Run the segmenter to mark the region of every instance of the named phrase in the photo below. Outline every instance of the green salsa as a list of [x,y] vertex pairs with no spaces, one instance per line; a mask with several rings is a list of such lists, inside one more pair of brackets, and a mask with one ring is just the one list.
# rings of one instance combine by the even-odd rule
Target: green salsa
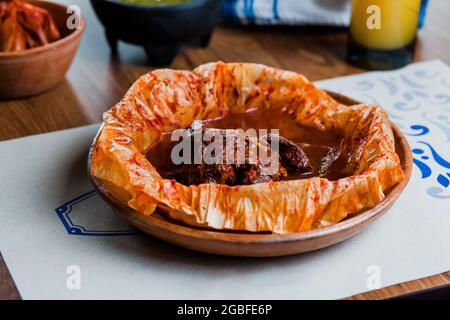
[[174,5],[188,3],[194,1],[192,0],[119,0],[119,1],[124,3],[141,5],[152,6],[157,6]]

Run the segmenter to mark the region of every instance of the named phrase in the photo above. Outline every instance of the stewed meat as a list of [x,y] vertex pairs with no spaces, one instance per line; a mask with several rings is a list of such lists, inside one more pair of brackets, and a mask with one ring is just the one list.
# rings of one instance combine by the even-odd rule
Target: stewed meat
[[312,169],[307,156],[301,147],[287,138],[277,135],[270,134],[263,138],[269,143],[278,142],[279,148],[279,154],[281,158],[282,165],[289,168],[301,173],[306,173],[311,171]]
[[330,168],[334,162],[338,160],[342,153],[342,146],[343,140],[341,139],[337,144],[329,148],[328,152],[327,153],[324,158],[322,158],[319,170],[319,177],[326,177]]
[[[252,184],[273,181],[278,181],[287,176],[287,170],[281,165],[279,155],[272,150],[269,143],[265,140],[247,136],[241,136],[239,130],[226,129],[204,128],[198,123],[194,122],[188,132],[191,137],[192,147],[195,148],[194,142],[197,136],[201,148],[202,160],[200,163],[182,164],[178,166],[175,171],[175,179],[187,185],[207,183],[212,183],[232,185],[239,185]],[[217,139],[220,139],[221,148],[219,149],[222,154],[215,154],[216,150],[212,145]],[[266,156],[263,160],[260,156],[261,152]],[[207,139],[203,139],[206,135]]]

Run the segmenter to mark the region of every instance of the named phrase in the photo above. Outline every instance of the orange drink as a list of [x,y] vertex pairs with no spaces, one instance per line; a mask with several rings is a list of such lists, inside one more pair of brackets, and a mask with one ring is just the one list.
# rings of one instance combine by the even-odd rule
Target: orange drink
[[421,0],[352,0],[352,15],[349,35],[348,58],[350,62],[364,68],[373,69],[392,69],[400,67],[407,64],[412,61],[413,52],[418,25],[420,6]]

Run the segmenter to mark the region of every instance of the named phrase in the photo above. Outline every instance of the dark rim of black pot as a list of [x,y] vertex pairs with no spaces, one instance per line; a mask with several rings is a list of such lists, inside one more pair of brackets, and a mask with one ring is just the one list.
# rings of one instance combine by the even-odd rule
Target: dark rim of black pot
[[211,1],[212,0],[192,0],[188,2],[184,3],[177,4],[159,5],[156,6],[139,4],[135,4],[123,2],[119,0],[101,0],[118,6],[125,7],[131,9],[136,9],[155,12],[178,10],[194,9],[202,6]]

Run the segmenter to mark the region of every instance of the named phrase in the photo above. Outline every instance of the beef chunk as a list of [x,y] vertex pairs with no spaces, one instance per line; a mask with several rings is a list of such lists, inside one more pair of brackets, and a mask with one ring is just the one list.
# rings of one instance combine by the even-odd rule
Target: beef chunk
[[[212,139],[205,141],[200,138],[203,155],[203,161],[199,164],[181,164],[176,170],[175,178],[182,183],[187,185],[207,183],[212,183],[232,185],[237,185],[252,184],[273,181],[278,181],[287,176],[287,170],[278,162],[278,170],[270,171],[271,165],[271,161],[262,161],[258,156],[250,157],[250,152],[255,145],[258,151],[264,150],[267,156],[273,156],[273,159],[279,162],[279,154],[274,154],[267,141],[257,139],[253,137],[246,136],[243,142],[244,149],[239,149],[239,132],[236,130],[226,130],[210,128],[202,128],[201,124],[194,122],[190,129],[189,133],[195,140],[195,135],[200,134],[204,137],[206,135]],[[223,144],[221,159],[220,164],[210,164],[205,161],[207,155],[206,152],[208,146],[215,141],[215,137],[221,137]],[[227,139],[234,142],[231,146],[226,144]],[[242,162],[237,161],[238,157],[243,157]],[[220,155],[210,154],[215,157]],[[225,150],[227,146],[230,150]],[[232,159],[228,159],[231,155]]]
[[221,184],[234,185],[236,182],[236,171],[233,165],[220,164],[216,165],[198,164],[184,164],[175,170],[175,179],[180,182],[186,185],[196,185],[204,183],[210,183]]
[[343,142],[342,138],[341,141],[336,145],[331,147],[328,151],[324,158],[322,158],[319,170],[319,177],[326,177],[329,169],[336,160],[338,160],[341,155],[342,145],[342,140]]
[[266,174],[262,174],[262,167],[259,163],[259,165],[244,165],[240,171],[240,180],[242,185],[254,184],[273,181],[279,181],[286,177],[287,177],[287,170],[279,164],[278,170],[274,174],[270,175]]
[[[272,150],[270,145],[265,139],[256,140],[252,142],[256,143],[258,148],[263,148],[265,153],[268,157],[267,161],[261,161],[261,158],[257,157],[256,159],[256,163],[252,163],[249,157],[250,151],[250,141],[246,138],[245,151],[245,163],[243,164],[237,165],[238,172],[241,184],[253,184],[274,181],[279,181],[287,176],[287,170],[282,166],[279,155]],[[278,162],[276,168],[277,169],[270,170],[270,166],[273,165],[272,159]]]
[[269,143],[278,141],[279,145],[279,154],[281,158],[282,165],[286,167],[290,168],[300,173],[304,173],[311,172],[312,168],[310,164],[307,156],[301,147],[290,140],[281,136],[277,135],[270,134],[263,138]]
[[[181,182],[187,185],[196,185],[204,183],[211,183],[233,185],[236,183],[236,167],[232,164],[227,164],[227,153],[224,146],[223,150],[222,159],[221,164],[209,164],[203,161],[201,163],[181,164],[176,170],[176,179]],[[201,136],[197,138],[201,140],[201,150],[204,161],[204,158],[205,148],[215,140],[214,135],[220,136],[224,138],[224,142],[227,135],[234,135],[233,131],[214,129],[205,129],[200,122],[194,122],[189,129],[188,136],[192,137],[191,144],[192,149],[195,153],[200,151],[195,149],[194,140],[197,135],[204,135],[208,133],[212,135],[211,141],[203,141]]]

